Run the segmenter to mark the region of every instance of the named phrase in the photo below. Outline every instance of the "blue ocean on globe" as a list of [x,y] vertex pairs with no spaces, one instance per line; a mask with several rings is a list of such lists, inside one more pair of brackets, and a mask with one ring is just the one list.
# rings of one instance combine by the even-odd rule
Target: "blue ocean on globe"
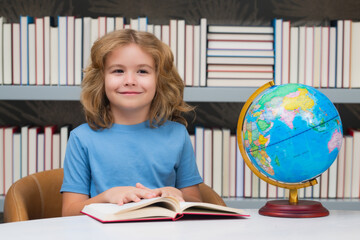
[[314,179],[329,168],[335,160],[342,145],[343,133],[341,120],[338,112],[334,105],[324,94],[312,87],[300,84],[286,84],[282,85],[275,85],[263,91],[257,96],[249,107],[245,116],[243,124],[242,139],[246,153],[250,161],[258,170],[269,178],[276,181],[284,183],[299,183]]

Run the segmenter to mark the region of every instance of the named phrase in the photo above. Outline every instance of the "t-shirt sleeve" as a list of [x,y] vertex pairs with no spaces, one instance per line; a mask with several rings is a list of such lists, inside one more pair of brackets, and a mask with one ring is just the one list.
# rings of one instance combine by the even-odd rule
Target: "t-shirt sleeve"
[[176,182],[176,188],[183,188],[195,185],[203,182],[203,181],[199,173],[196,163],[195,155],[192,144],[190,138],[190,137],[185,127],[184,129],[184,140],[183,149],[177,169]]
[[64,177],[62,186],[60,192],[70,192],[79,193],[83,194],[90,195],[91,173],[88,160],[87,153],[86,149],[83,144],[75,133],[71,132],[67,146],[66,151],[64,163]]

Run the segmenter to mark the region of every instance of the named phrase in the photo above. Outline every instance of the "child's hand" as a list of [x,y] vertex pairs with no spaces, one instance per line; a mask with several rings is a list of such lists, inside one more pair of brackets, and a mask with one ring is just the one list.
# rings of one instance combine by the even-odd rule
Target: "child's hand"
[[120,205],[131,202],[138,202],[142,199],[148,199],[160,196],[157,193],[152,190],[145,188],[132,187],[128,186],[130,187],[114,187],[104,192],[106,198],[108,202],[113,203]]
[[138,183],[137,182],[136,187],[144,190],[148,190],[152,191],[158,196],[164,197],[168,197],[170,196],[175,198],[181,202],[184,202],[183,194],[182,193],[179,189],[172,187],[166,187],[155,189],[152,190],[144,186],[140,183]]

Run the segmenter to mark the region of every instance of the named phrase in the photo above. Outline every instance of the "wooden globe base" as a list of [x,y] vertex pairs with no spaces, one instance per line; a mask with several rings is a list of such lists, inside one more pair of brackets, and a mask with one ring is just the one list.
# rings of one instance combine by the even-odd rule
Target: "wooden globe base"
[[287,200],[275,200],[271,201],[268,201],[265,206],[264,206],[259,210],[259,214],[266,216],[276,217],[295,218],[311,218],[328,216],[329,212],[320,202],[307,200],[300,200],[296,203],[291,203]]

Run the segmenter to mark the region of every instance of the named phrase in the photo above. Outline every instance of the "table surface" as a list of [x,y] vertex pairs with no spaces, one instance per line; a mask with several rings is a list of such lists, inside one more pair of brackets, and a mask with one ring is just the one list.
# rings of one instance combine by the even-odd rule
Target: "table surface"
[[237,219],[205,220],[154,221],[144,222],[112,223],[103,224],[87,216],[80,216],[44,219],[21,222],[0,224],[0,233],[1,239],[9,239],[13,240],[20,239],[52,240],[63,239],[95,239],[99,240],[112,239],[177,239],[181,240],[196,239],[205,239],[209,240],[216,239],[265,239],[269,240],[274,239],[318,239],[344,239],[349,240],[356,239],[360,239],[360,211],[346,211],[336,210],[330,211],[330,215],[326,217],[301,219],[268,217],[259,215],[257,209],[246,209],[245,211],[252,216],[248,218]]

